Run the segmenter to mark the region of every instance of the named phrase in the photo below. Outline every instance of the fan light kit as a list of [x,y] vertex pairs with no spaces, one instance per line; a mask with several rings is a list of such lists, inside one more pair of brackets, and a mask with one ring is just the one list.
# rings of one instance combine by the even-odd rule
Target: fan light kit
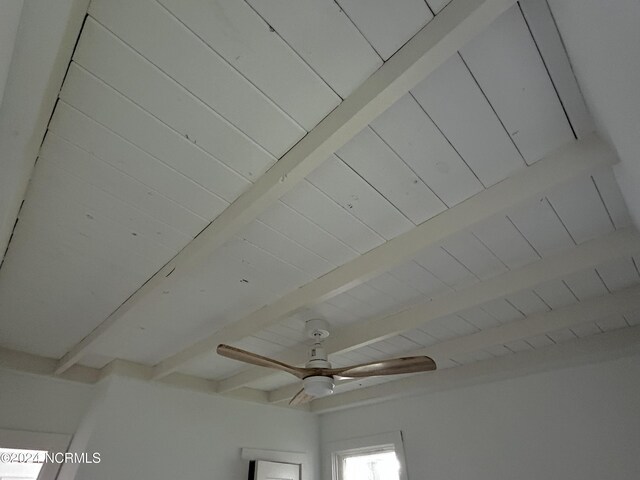
[[[329,335],[329,326],[327,321],[323,319],[311,319],[306,322],[305,329],[308,337],[315,341],[309,350],[309,360],[304,367],[309,368],[331,368],[331,364],[328,362],[326,352],[322,346],[322,341],[326,339]],[[306,394],[316,398],[325,396],[333,393],[335,385],[333,378],[331,377],[319,375],[313,375],[303,379],[303,389]]]
[[415,373],[436,370],[436,364],[430,357],[420,356],[397,358],[340,368],[332,368],[322,343],[329,335],[329,326],[327,321],[323,319],[311,319],[306,322],[306,332],[308,337],[312,339],[313,343],[309,350],[309,358],[304,368],[294,366],[227,345],[222,344],[218,346],[217,353],[228,358],[263,367],[272,368],[292,374],[302,380],[303,388],[289,401],[290,405],[297,405],[309,402],[314,399],[332,394],[334,390],[336,378],[360,378],[374,376]]

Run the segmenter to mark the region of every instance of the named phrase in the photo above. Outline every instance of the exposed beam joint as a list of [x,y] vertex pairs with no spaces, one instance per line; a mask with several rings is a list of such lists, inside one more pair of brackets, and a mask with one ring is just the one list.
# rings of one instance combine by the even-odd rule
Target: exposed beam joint
[[[404,311],[387,316],[361,321],[337,330],[325,341],[324,346],[328,354],[338,353],[358,348],[402,333],[420,326],[432,320],[466,310],[521,291],[529,290],[542,283],[562,278],[612,260],[640,252],[640,237],[633,230],[620,230],[604,237],[586,242],[571,249],[537,261],[460,290],[438,297],[429,302],[417,305]],[[240,373],[219,382],[218,391],[223,393],[243,386],[272,374],[269,370],[259,367],[252,367]],[[298,349],[292,349],[279,356],[279,360],[293,364],[302,364],[306,359],[306,353]]]
[[[55,359],[44,357],[2,347],[0,347],[0,368],[36,375],[49,376],[53,376],[58,362]],[[96,382],[100,377],[100,370],[80,365],[75,365],[64,373],[60,378],[72,381],[91,384]]]
[[[481,351],[493,346],[506,344],[515,341],[528,338],[566,328],[570,328],[583,323],[593,322],[614,315],[620,315],[640,309],[640,285],[631,288],[597,297],[552,311],[530,316],[523,319],[472,334],[439,343],[431,346],[406,353],[402,356],[427,355],[434,359],[437,365],[440,361],[447,360],[458,355]],[[269,393],[269,402],[274,403],[288,401],[299,389],[299,383],[274,390]],[[358,380],[344,380],[340,384],[350,383]]]
[[579,366],[640,354],[640,326],[622,329],[543,348],[485,360],[458,367],[416,375],[378,385],[338,394],[316,400],[311,403],[311,413],[321,413],[386,401],[411,395],[439,392],[451,389],[486,383],[563,368]]
[[[90,347],[130,310],[152,292],[179,278],[200,263],[273,204],[401,97],[425,78],[473,38],[488,27],[492,21],[513,4],[516,0],[453,0],[445,9],[424,27],[370,77],[288,152],[208,226],[86,337],[69,351],[60,361],[55,373],[61,373],[74,364],[88,351]],[[159,376],[164,376],[175,369],[159,369]]]
[[[0,347],[0,369],[3,369],[28,374],[87,384],[94,384],[110,376],[117,376],[150,382],[151,380],[152,367],[124,360],[117,359],[100,369],[79,365],[75,365],[61,375],[56,375],[55,370],[57,363],[55,359]],[[159,384],[189,391],[217,395],[216,389],[217,383],[213,380],[182,374],[173,374],[160,380]],[[262,404],[268,404],[268,392],[245,387],[221,396],[239,400]],[[287,407],[309,411],[309,405],[305,405],[297,407]]]
[[620,230],[604,237],[586,242],[562,253],[548,257],[453,293],[435,299],[428,303],[412,308],[389,317],[378,318],[368,322],[365,326],[346,326],[340,334],[330,337],[325,343],[326,349],[331,352],[349,351],[394,336],[417,327],[431,320],[457,313],[484,303],[529,289],[548,281],[561,279],[567,276],[602,264],[612,260],[640,253],[640,238],[634,230]]
[[603,166],[612,165],[617,161],[615,154],[597,137],[591,136],[586,139],[566,146],[530,167],[526,167],[505,180],[485,190],[401,235],[333,270],[325,275],[286,295],[272,304],[264,307],[196,343],[158,364],[154,377],[159,378],[173,372],[189,362],[214,350],[218,344],[234,342],[272,325],[302,308],[322,302],[374,277],[385,271],[410,259],[423,249],[437,244],[453,234],[469,228],[495,215],[503,213],[523,202],[544,194],[548,190]]

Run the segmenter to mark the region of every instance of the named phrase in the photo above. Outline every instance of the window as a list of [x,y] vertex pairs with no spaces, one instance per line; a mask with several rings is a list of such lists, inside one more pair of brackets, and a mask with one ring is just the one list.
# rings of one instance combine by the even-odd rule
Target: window
[[332,470],[333,474],[333,480],[407,480],[401,432],[390,433],[335,442],[330,444]]
[[[12,464],[5,461],[0,462],[0,480],[12,480],[16,479],[25,480],[37,480],[43,465],[43,463],[26,462],[26,460],[38,459],[42,458],[47,451],[36,450],[18,449],[0,448],[0,454],[5,459],[15,459]],[[20,462],[16,459],[22,459]]]
[[35,458],[43,459],[45,453],[65,452],[70,440],[70,436],[61,434],[30,432],[0,429],[0,453],[5,460],[15,458],[21,461],[0,462],[0,480],[53,480],[58,472],[60,465],[52,462],[41,463],[30,461]]
[[400,465],[394,450],[388,450],[354,454],[342,457],[341,469],[342,473],[341,477],[345,480],[399,480],[399,475]]

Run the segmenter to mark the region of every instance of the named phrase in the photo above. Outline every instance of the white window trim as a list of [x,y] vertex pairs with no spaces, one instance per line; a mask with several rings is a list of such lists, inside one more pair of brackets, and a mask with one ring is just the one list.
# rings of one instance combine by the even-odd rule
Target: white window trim
[[[51,453],[66,452],[70,443],[71,436],[64,434],[36,432],[0,429],[0,446],[6,448],[17,449],[46,451]],[[54,480],[60,467],[60,464],[52,463],[44,463],[37,480]]]
[[328,450],[330,453],[330,461],[332,480],[340,480],[341,458],[348,455],[353,455],[362,452],[372,452],[375,447],[381,447],[381,450],[390,446],[394,449],[400,465],[399,480],[408,480],[405,455],[404,454],[402,435],[400,431],[396,431],[374,435],[360,437],[327,443]]

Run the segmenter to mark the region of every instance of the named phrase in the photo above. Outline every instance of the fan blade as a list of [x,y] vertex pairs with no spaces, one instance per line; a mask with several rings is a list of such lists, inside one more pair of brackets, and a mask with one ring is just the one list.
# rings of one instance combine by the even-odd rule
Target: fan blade
[[305,393],[304,388],[303,388],[298,392],[297,392],[295,396],[289,401],[289,405],[294,406],[306,404],[314,399],[314,397]]
[[349,378],[353,378],[388,375],[412,373],[431,371],[436,369],[436,364],[430,357],[424,356],[410,357],[398,358],[347,367],[332,369],[325,369],[325,374]]
[[305,376],[306,372],[305,369],[292,366],[279,361],[249,352],[238,348],[223,344],[220,344],[217,348],[217,352],[218,354],[228,358],[263,367],[271,368],[283,371],[291,374],[301,379]]

